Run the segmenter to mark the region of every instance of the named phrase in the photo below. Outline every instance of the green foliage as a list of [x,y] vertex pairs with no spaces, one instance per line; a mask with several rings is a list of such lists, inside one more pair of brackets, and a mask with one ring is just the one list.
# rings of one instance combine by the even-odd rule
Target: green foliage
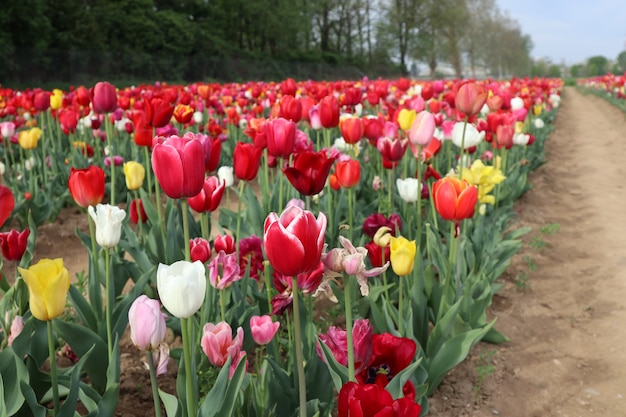
[[488,377],[492,375],[495,370],[495,367],[492,363],[493,356],[498,352],[494,350],[492,351],[486,351],[484,348],[481,352],[476,369],[477,376],[477,380],[473,389],[474,393],[474,400],[478,402],[480,391],[484,382]]

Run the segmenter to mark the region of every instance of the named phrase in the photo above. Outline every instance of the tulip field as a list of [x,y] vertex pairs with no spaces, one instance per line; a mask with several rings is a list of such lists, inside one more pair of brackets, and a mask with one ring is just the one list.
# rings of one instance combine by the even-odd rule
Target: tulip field
[[[0,86],[0,389],[0,416],[121,416],[120,385],[128,378],[121,360],[121,342],[129,338],[145,362],[151,396],[143,405],[147,416],[427,416],[430,398],[453,368],[464,361],[478,342],[503,343],[509,339],[486,314],[494,295],[503,287],[500,279],[531,229],[517,226],[513,203],[530,188],[527,175],[544,163],[544,145],[559,109],[562,79],[461,80],[416,81],[402,78],[394,80],[248,82],[240,84],[195,83],[190,85],[150,84],[119,88],[105,81],[64,91],[35,89],[20,91]],[[42,258],[36,250],[38,231],[70,207],[81,212],[85,227],[67,224],[82,242],[85,270],[71,277],[60,247],[58,258]],[[607,90],[623,89],[623,80],[604,80]]]

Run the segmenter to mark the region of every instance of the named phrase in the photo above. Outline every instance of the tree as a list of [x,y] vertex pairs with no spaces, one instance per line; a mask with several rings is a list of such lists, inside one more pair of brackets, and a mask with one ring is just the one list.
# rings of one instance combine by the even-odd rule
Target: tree
[[608,61],[606,57],[598,55],[591,57],[587,60],[587,76],[593,76],[604,75],[609,72]]
[[619,72],[626,72],[626,50],[624,51],[623,51],[617,56],[616,63]]

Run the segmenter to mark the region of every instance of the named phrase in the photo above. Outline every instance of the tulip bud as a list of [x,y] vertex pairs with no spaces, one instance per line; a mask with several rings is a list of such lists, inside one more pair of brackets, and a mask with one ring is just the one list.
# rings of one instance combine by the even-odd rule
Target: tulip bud
[[96,225],[96,241],[101,247],[110,249],[114,247],[120,242],[122,222],[126,216],[126,212],[118,207],[107,204],[98,204],[95,208],[92,206],[88,206],[88,213],[94,221]]
[[263,316],[252,316],[250,319],[250,327],[253,339],[257,344],[262,345],[266,345],[272,340],[278,329],[281,323],[277,322],[272,322],[271,316],[267,315]]
[[133,344],[143,351],[156,349],[164,339],[166,334],[166,329],[165,316],[161,309],[159,300],[151,299],[145,295],[140,295],[132,304],[129,310],[128,314],[130,329],[130,336]]
[[167,310],[174,316],[180,318],[189,318],[198,311],[204,301],[206,289],[205,267],[201,262],[197,261],[192,263],[187,261],[177,261],[170,265],[159,264],[157,271],[157,289],[162,303]]
[[403,237],[390,237],[390,259],[393,271],[399,276],[405,276],[409,274],[413,271],[417,248],[415,240],[409,241]]
[[8,346],[12,346],[12,344],[16,337],[18,337],[21,333],[24,327],[24,324],[23,317],[18,315],[13,320],[11,324],[10,331],[8,339]]
[[60,316],[63,312],[65,307],[67,294],[70,286],[70,279],[69,274],[63,263],[63,259],[43,259],[26,269],[18,267],[18,270],[28,287],[29,291],[29,302],[32,315],[36,318],[42,321],[48,321]]
[[210,258],[211,254],[211,249],[210,244],[207,240],[203,238],[197,237],[198,238],[191,239],[189,243],[190,245],[190,256],[192,262],[199,261],[203,263],[207,263]]
[[126,185],[128,189],[132,191],[140,189],[143,183],[145,175],[145,168],[139,163],[134,161],[130,161],[125,163],[123,168],[126,180]]

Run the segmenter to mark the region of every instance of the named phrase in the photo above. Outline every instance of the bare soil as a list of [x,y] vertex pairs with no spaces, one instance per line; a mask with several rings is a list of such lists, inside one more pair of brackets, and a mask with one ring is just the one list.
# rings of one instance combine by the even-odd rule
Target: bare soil
[[[546,145],[547,163],[531,175],[532,190],[523,196],[515,208],[520,217],[515,227],[531,226],[534,230],[525,237],[526,244],[504,276],[504,289],[495,296],[489,315],[498,318],[496,327],[512,340],[502,345],[478,344],[467,360],[453,370],[431,400],[429,417],[483,417],[497,415],[512,417],[589,416],[626,417],[626,315],[626,196],[622,180],[626,177],[626,121],[623,113],[595,96],[585,96],[573,88],[566,88],[554,131]],[[72,277],[86,269],[87,254],[74,232],[76,226],[87,232],[86,214],[76,209],[65,209],[56,223],[42,226],[38,231],[36,259],[62,257]],[[121,393],[117,416],[150,416],[154,414],[148,374],[143,365],[144,359],[126,335],[121,344]],[[172,360],[168,375],[159,378],[160,388],[174,394],[176,370]]]

